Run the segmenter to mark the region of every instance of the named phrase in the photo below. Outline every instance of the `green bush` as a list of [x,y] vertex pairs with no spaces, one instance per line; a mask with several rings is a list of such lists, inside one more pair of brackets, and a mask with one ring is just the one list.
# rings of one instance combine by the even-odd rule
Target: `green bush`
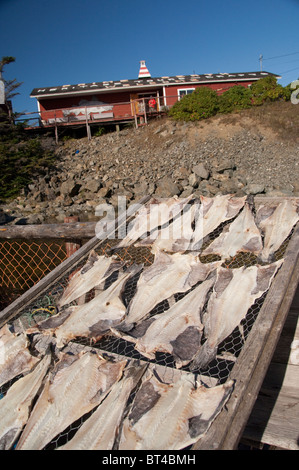
[[176,120],[195,121],[208,118],[217,114],[219,106],[218,105],[218,97],[216,92],[210,88],[206,87],[201,87],[196,89],[193,93],[186,95],[171,108],[169,112],[169,116]]
[[251,89],[253,105],[260,105],[268,101],[275,101],[281,99],[286,101],[290,99],[290,93],[287,87],[282,87],[284,86],[277,84],[277,80],[274,76],[269,76],[259,80],[251,85]]
[[246,109],[252,106],[252,94],[250,89],[243,87],[245,86],[237,85],[232,87],[226,91],[218,97],[219,109],[219,113],[229,113],[235,111],[241,110],[242,109]]

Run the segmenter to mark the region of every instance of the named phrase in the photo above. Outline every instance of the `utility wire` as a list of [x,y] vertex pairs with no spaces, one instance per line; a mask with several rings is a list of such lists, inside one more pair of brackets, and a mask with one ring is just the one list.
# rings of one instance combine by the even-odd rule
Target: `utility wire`
[[263,58],[263,60],[269,60],[279,58],[293,55],[298,54],[299,54],[299,50],[298,52],[290,53],[291,54],[286,54],[278,56],[276,56],[268,58]]

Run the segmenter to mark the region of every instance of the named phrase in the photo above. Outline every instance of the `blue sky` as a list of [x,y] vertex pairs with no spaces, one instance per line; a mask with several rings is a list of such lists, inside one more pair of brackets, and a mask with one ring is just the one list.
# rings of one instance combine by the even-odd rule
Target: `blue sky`
[[0,56],[15,56],[16,62],[5,67],[4,74],[5,79],[16,79],[24,84],[19,88],[20,95],[13,99],[14,111],[37,111],[36,100],[29,97],[33,88],[109,80],[132,79],[138,76],[140,60],[145,60],[152,77],[195,73],[244,72],[260,70],[259,55],[263,54],[263,70],[283,75],[280,84],[285,85],[299,77],[299,0],[252,0],[248,1],[234,0],[189,0],[185,2],[172,0],[0,0]]

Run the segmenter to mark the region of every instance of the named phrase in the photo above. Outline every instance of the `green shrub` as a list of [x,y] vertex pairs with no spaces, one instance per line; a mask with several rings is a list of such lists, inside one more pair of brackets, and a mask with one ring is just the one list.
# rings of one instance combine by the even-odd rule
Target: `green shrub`
[[240,85],[237,85],[232,87],[226,91],[218,97],[219,109],[219,113],[231,113],[229,112],[237,111],[242,109],[246,109],[252,106],[252,95],[251,90]]
[[210,88],[206,87],[201,87],[196,89],[193,93],[185,95],[180,101],[176,102],[169,112],[169,116],[176,120],[195,121],[208,118],[217,114],[219,106],[218,105],[218,97],[216,92]]
[[290,94],[288,89],[277,83],[277,79],[273,76],[269,76],[259,80],[251,85],[251,91],[252,95],[253,105],[260,105],[268,101],[275,101],[281,99],[286,101],[290,99]]

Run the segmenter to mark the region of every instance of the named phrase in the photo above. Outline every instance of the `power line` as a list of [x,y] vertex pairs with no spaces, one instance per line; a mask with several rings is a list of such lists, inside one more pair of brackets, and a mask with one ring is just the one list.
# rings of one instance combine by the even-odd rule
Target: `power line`
[[299,54],[299,50],[298,52],[295,52],[291,53],[278,56],[276,56],[268,58],[263,58],[263,60],[269,60],[279,58],[293,55],[298,54]]

